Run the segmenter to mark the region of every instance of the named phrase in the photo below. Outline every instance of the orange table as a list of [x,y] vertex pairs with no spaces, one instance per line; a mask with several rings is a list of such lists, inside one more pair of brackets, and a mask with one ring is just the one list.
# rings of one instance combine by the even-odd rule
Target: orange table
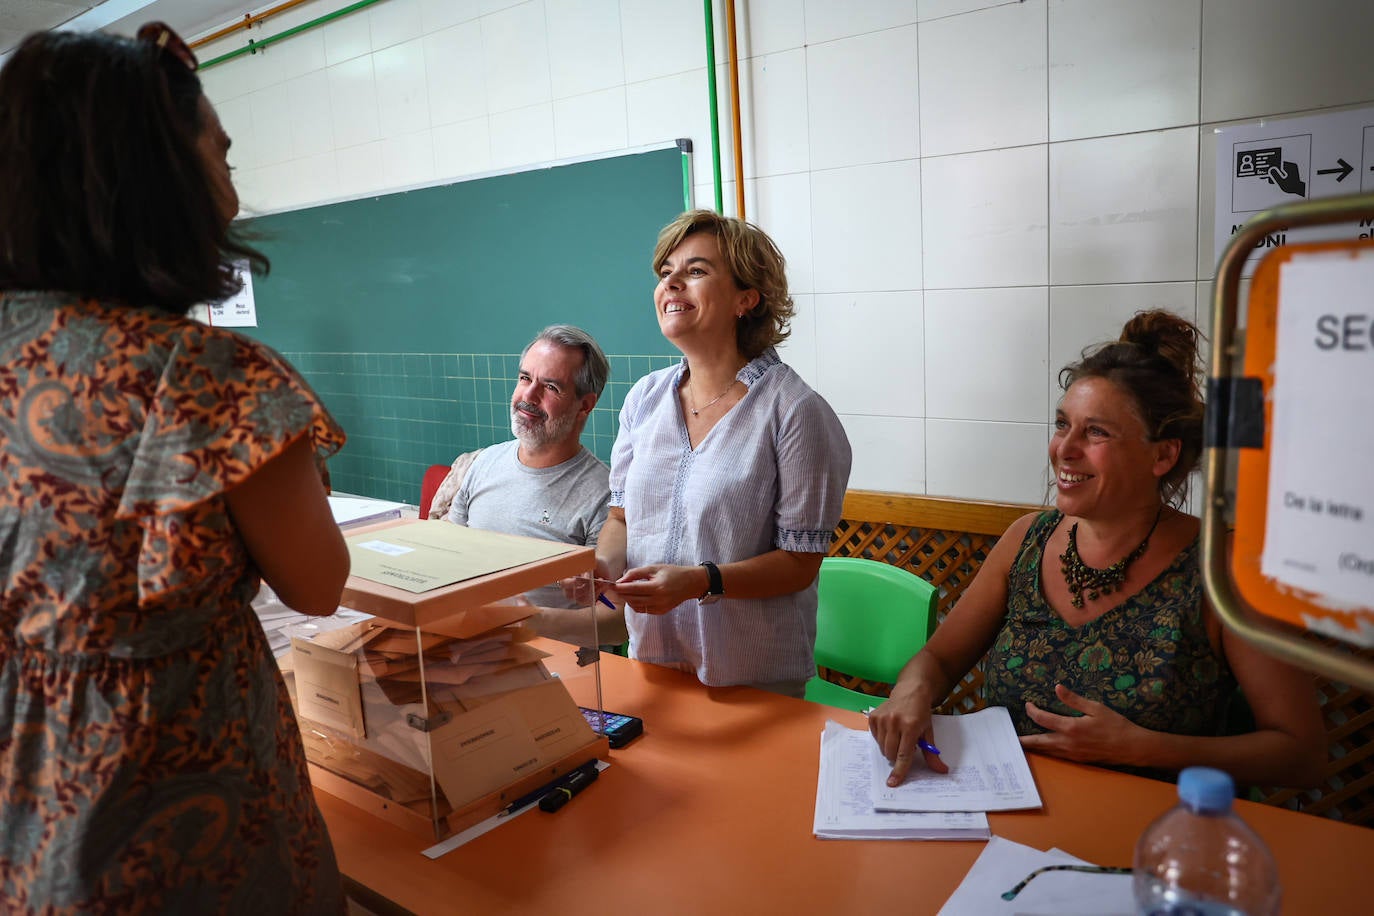
[[[434,861],[419,854],[430,843],[317,791],[343,871],[353,882],[415,913],[511,913],[606,914],[625,908],[652,913],[935,913],[957,886],[985,845],[980,842],[890,841],[821,841],[812,836],[820,734],[827,717],[859,729],[861,715],[745,688],[705,688],[688,675],[611,656],[602,659],[605,708],[643,717],[646,734],[612,755],[602,777],[555,815],[534,810]],[[1151,819],[1175,802],[1175,791],[1167,784],[1031,754],[1030,763],[1045,806],[1039,811],[989,815],[994,834],[1044,850],[1054,846],[1100,864],[1129,866],[1135,839]],[[1366,912],[1374,831],[1248,802],[1238,802],[1239,814],[1266,839],[1279,862],[1286,914]],[[553,670],[572,666],[572,648],[547,642]]]

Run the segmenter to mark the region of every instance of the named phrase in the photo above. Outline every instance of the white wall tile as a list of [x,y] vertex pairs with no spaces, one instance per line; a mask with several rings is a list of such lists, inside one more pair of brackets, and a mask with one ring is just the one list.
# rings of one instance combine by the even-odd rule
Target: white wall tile
[[918,0],[918,15],[920,22],[957,15],[1006,4],[1009,0]]
[[324,37],[326,65],[332,66],[369,53],[372,49],[369,19],[365,11],[351,13],[324,25],[321,30]]
[[1203,7],[1202,46],[1203,59],[1202,118],[1206,122],[1253,117],[1374,100],[1374,68],[1369,65],[1368,37],[1374,33],[1374,4],[1357,0],[1207,0]]
[[1045,423],[1049,412],[1043,385],[1048,349],[1048,296],[1044,286],[964,290],[927,290],[925,294],[925,413],[927,417]]
[[623,85],[625,79],[624,56],[621,36],[619,3],[615,0],[545,0],[550,68],[553,97],[558,99]]
[[1048,426],[1044,423],[1018,424],[928,419],[926,424],[927,493],[936,496],[979,499],[1038,505],[1043,503],[1047,494]]
[[1166,309],[1195,322],[1197,286],[1194,282],[1116,285],[1063,286],[1051,288],[1049,296],[1049,339],[1048,390],[1049,404],[1056,404],[1062,392],[1058,384],[1058,373],[1065,365],[1080,360],[1085,347],[1118,339],[1124,324],[1138,312],[1158,308]]
[[552,100],[547,38],[542,3],[525,3],[481,18],[484,69],[489,111],[496,112],[525,107]]
[[1134,282],[1192,279],[1196,271],[1197,181],[1197,128],[1188,128],[1051,144],[1050,149],[1050,281],[1055,284]]
[[850,0],[805,0],[804,9],[807,43],[812,44],[910,24],[917,21],[917,0],[864,0],[857,2]]
[[263,164],[263,156],[260,151],[253,125],[251,104],[249,95],[223,101],[215,104],[216,112],[226,133],[231,138],[231,146],[227,155],[227,160],[232,167],[240,171],[256,169]]
[[1199,56],[1202,0],[1174,0],[1168,3],[1141,3],[1136,0],[1049,0],[1049,111],[1051,140],[1072,139],[1197,123],[1199,108]]
[[436,178],[433,142],[431,132],[428,128],[406,135],[390,137],[383,140],[382,153],[383,180],[388,187],[399,188],[429,182]]
[[445,178],[458,177],[492,170],[489,124],[489,118],[483,117],[436,127],[432,131],[437,177]]
[[926,491],[926,421],[916,418],[857,416],[840,414],[839,418],[845,429],[852,450],[852,463],[848,487],[852,489],[916,494]]
[[334,149],[333,124],[328,75],[326,70],[319,70],[290,81],[283,87],[288,98],[292,117],[291,132],[293,157],[300,158],[328,153]]
[[479,8],[482,15],[486,15],[526,3],[526,0],[479,0]]
[[[633,147],[673,141],[684,137],[693,140],[693,162],[694,180],[704,183],[711,178],[711,143],[709,107],[706,91],[705,69],[700,69],[670,76],[627,85],[627,108],[629,123],[629,144]],[[722,180],[731,180],[734,176],[731,134],[723,121],[720,138]]]
[[354,58],[329,68],[328,73],[334,141],[337,148],[347,147],[379,139],[380,133],[376,88],[371,55]]
[[884,291],[917,289],[921,288],[921,164],[914,160],[811,172],[812,214],[815,290],[821,292]]
[[421,0],[421,10],[422,30],[426,34],[476,19],[480,16],[480,6],[478,0]]
[[340,195],[350,197],[378,191],[385,186],[383,171],[383,145],[380,140],[335,150],[335,155]]
[[925,288],[963,288],[989,286],[1045,285],[1048,275],[1047,153],[1044,145],[922,159],[922,187]]
[[259,156],[258,165],[273,165],[293,158],[293,113],[289,93],[275,88],[252,93],[248,98],[251,109],[254,134],[257,140]]
[[610,89],[558,100],[553,105],[556,158],[566,158],[624,148],[627,144],[627,124],[625,90],[621,85]]
[[920,137],[923,155],[927,156],[1044,142],[1047,138],[1046,17],[1045,0],[1033,0],[929,22],[920,25],[919,54]]
[[312,202],[338,196],[338,186],[335,157],[332,152],[281,163],[261,170],[259,191],[264,204],[272,209],[279,209],[306,206]]
[[519,109],[491,114],[489,124],[491,143],[492,167],[498,169],[554,160],[556,154],[554,137],[552,104],[547,103]]
[[241,58],[228,61],[208,70],[201,71],[199,75],[202,83],[202,90],[210,101],[218,108],[222,102],[241,97],[251,91],[247,83],[246,65]]
[[752,59],[745,62],[740,74],[741,124],[744,168],[746,175],[763,176],[805,171],[809,167],[808,136],[806,53],[799,49]]
[[426,35],[423,40],[427,79],[427,92],[432,126],[468,120],[487,114],[486,91],[486,76],[483,71],[482,38],[480,23],[473,21]]
[[805,172],[759,179],[746,183],[752,187],[752,202],[747,196],[746,204],[751,207],[746,216],[766,231],[778,246],[786,260],[789,289],[794,294],[811,292],[814,288],[811,193],[809,177]]
[[[702,4],[687,0],[621,0],[620,11],[626,82],[634,83],[703,68],[706,62],[704,25]],[[717,44],[724,33],[723,28],[717,28]]]
[[417,38],[400,44],[394,44],[372,55],[377,91],[380,130],[383,137],[393,137],[416,132],[430,127],[430,111],[427,86],[427,70],[422,39]]
[[917,70],[917,26],[908,26],[831,42],[806,50],[806,87],[810,127],[811,167],[819,169],[914,158],[920,154]]
[[823,342],[824,359],[818,361],[819,390],[838,414],[911,418],[923,416],[925,400],[923,344],[922,295],[920,291],[816,295],[816,339]]
[[389,0],[368,8],[372,50],[377,51],[419,38],[423,33],[424,23],[420,0]]
[[790,336],[777,347],[780,358],[793,369],[814,389],[819,391],[815,296],[794,293],[794,315],[790,325]]
[[[274,82],[286,81],[322,69],[328,65],[323,29],[315,29],[299,33],[281,42],[268,46],[263,55],[272,64],[274,71]],[[288,27],[286,22],[274,22],[272,34],[278,34]]]
[[802,47],[806,44],[803,0],[750,0],[750,2],[736,7],[737,14],[742,13],[742,21],[737,39],[739,53],[743,59]]

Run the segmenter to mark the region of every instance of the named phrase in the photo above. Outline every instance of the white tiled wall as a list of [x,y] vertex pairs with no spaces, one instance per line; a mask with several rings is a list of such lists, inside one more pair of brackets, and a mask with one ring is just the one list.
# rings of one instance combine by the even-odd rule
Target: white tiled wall
[[[1374,3],[1346,0],[746,0],[738,4],[744,182],[747,215],[772,233],[787,257],[798,314],[782,354],[839,412],[856,451],[851,487],[1036,503],[1045,496],[1045,448],[1059,368],[1091,343],[1113,336],[1133,311],[1158,305],[1206,322],[1211,288],[1214,125],[1374,102],[1374,67],[1365,45],[1374,30]],[[206,87],[235,143],[230,155],[245,208],[271,211],[569,157],[604,154],[689,136],[696,142],[696,200],[708,207],[713,197],[703,15],[699,0],[387,0],[205,72]],[[715,10],[725,210],[735,210],[723,1]],[[254,36],[261,39],[347,5],[351,0],[315,0],[271,19]],[[239,47],[235,37],[198,50],[203,61]]]

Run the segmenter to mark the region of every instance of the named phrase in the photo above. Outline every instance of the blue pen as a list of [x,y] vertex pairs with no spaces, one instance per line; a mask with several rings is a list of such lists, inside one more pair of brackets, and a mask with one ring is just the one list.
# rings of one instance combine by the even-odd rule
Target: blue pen
[[597,600],[606,606],[614,610],[616,606],[603,593],[597,595]]

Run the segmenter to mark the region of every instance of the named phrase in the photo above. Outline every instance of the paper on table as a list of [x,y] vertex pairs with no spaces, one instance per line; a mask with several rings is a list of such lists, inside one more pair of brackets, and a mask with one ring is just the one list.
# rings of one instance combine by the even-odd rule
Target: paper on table
[[938,916],[992,916],[996,914],[1094,914],[1098,916],[1127,915],[1135,912],[1130,875],[1094,874],[1068,871],[1043,873],[1030,882],[1012,901],[1003,900],[1001,894],[1010,890],[1038,868],[1049,865],[1088,863],[1060,851],[1044,852],[994,835],[959,886],[940,910]]
[[830,720],[822,733],[818,784],[813,832],[816,837],[827,839],[956,839],[985,840],[991,835],[986,814],[953,812],[931,813],[876,811],[872,806],[869,790],[870,772],[868,747],[873,741],[867,732],[848,729]]
[[335,522],[342,528],[354,527],[373,522],[400,518],[404,504],[361,497],[330,495],[328,500]]
[[1042,805],[1024,753],[1005,707],[988,707],[977,712],[954,716],[933,715],[931,719],[934,742],[941,751],[941,759],[949,768],[949,774],[937,774],[923,767],[913,767],[902,785],[891,789],[885,784],[892,769],[875,742],[869,742],[872,773],[871,786],[873,806],[880,810],[929,811],[991,811],[1036,808]]
[[575,545],[511,536],[452,524],[427,521],[355,534],[347,538],[352,574],[371,581],[419,593],[558,555],[575,549]]

